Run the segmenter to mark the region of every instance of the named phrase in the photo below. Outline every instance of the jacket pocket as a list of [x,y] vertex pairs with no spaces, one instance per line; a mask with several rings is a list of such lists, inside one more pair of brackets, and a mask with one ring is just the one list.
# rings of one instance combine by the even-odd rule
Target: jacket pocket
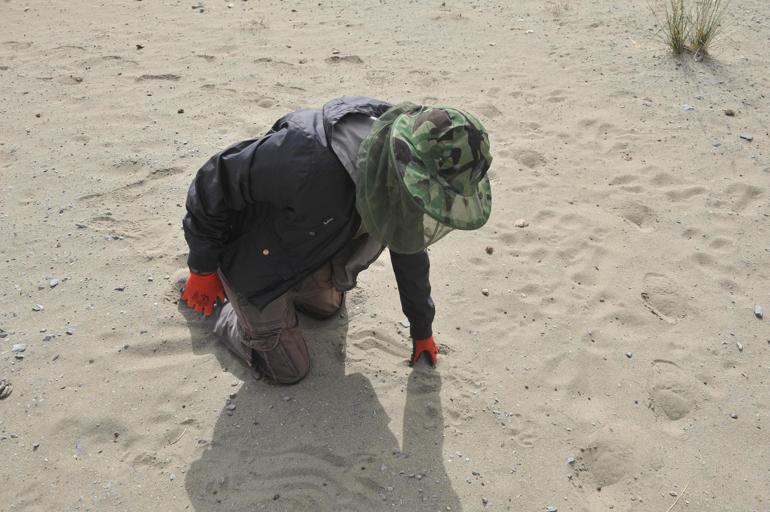
[[299,273],[311,270],[321,262],[317,260],[330,241],[338,232],[341,226],[344,226],[347,219],[339,215],[328,215],[301,222],[293,222],[282,219],[276,222],[277,233],[282,242],[287,257],[295,271]]

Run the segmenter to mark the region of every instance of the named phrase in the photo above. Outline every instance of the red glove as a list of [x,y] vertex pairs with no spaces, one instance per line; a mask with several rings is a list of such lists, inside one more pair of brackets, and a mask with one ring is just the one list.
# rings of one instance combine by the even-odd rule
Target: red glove
[[432,335],[431,337],[421,340],[413,340],[413,348],[410,366],[414,366],[424,352],[427,355],[430,365],[435,368],[438,360],[438,348]]
[[206,316],[212,315],[214,305],[217,299],[223,302],[225,298],[224,289],[217,273],[201,274],[191,272],[180,299],[186,302],[189,307]]

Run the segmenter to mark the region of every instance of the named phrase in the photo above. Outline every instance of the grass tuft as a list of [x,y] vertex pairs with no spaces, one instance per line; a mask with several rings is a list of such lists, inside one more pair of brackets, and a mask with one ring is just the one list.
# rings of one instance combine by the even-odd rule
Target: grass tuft
[[707,54],[710,46],[721,31],[723,15],[727,6],[727,2],[722,0],[698,0],[695,8],[690,40],[690,50],[697,55]]
[[714,41],[721,32],[723,16],[730,0],[695,0],[695,8],[690,8],[687,0],[663,0],[663,11],[664,17],[661,30],[661,38],[676,56],[685,53],[693,53],[697,59],[707,54]]
[[688,40],[690,33],[690,20],[687,12],[685,8],[684,0],[669,0],[665,7],[665,16],[663,28],[663,39],[675,55],[679,55],[688,50]]

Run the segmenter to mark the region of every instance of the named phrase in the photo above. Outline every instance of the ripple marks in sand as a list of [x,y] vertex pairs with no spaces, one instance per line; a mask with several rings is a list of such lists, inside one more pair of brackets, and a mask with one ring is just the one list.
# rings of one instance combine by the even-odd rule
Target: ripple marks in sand
[[[255,453],[247,460],[243,471],[226,471],[217,478],[195,483],[194,487],[201,490],[199,499],[213,506],[225,499],[233,510],[304,511],[319,510],[376,510],[383,505],[379,494],[387,487],[376,479],[381,478],[378,473],[383,462],[370,455],[362,454],[357,456],[343,457],[323,448],[310,446],[281,453]],[[228,461],[217,461],[226,467]]]

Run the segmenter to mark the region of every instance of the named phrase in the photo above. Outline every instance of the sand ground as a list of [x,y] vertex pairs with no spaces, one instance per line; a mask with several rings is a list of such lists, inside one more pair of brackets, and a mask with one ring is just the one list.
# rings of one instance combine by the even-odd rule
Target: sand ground
[[[770,13],[765,0],[734,1],[726,14],[726,32],[709,60],[673,59],[659,41],[646,2],[568,0],[511,2],[198,0],[30,1],[0,1],[0,375],[14,387],[0,403],[0,511],[426,510],[599,511],[770,511],[770,164],[768,124],[770,117]],[[489,129],[493,147],[494,215],[482,231],[453,234],[431,249],[437,337],[444,351],[437,371],[407,368],[409,348],[387,255],[363,275],[342,316],[324,324],[305,320],[315,365],[307,379],[294,387],[276,387],[257,380],[207,334],[206,324],[177,304],[177,279],[187,254],[180,224],[188,182],[207,157],[232,142],[262,134],[285,111],[319,105],[342,94],[455,105],[477,113]],[[762,321],[752,313],[756,303],[768,313]]]

